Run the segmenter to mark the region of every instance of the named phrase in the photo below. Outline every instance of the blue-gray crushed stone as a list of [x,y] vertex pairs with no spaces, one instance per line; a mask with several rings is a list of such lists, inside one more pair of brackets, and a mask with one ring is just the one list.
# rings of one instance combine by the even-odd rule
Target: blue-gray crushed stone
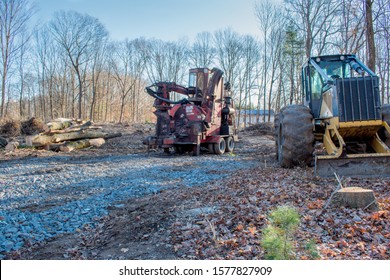
[[220,156],[210,155],[202,155],[198,157],[184,156],[148,156],[140,154],[92,157],[88,158],[63,156],[4,161],[0,162],[0,260],[4,253],[21,248],[27,240],[32,243],[49,239],[59,234],[73,232],[87,224],[93,227],[96,223],[96,219],[107,214],[107,207],[119,205],[120,201],[149,194],[158,192],[163,189],[198,186],[229,176],[234,170],[253,168],[259,164],[257,160],[240,156],[224,155]]

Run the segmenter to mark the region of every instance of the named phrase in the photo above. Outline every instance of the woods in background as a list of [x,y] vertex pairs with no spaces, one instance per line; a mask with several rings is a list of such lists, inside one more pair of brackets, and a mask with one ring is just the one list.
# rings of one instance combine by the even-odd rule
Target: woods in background
[[[45,121],[59,117],[73,117],[108,122],[138,122],[153,121],[152,101],[144,91],[145,86],[156,81],[170,81],[186,85],[188,69],[196,67],[219,67],[225,72],[225,79],[231,83],[234,100],[239,113],[238,117],[245,124],[246,114],[240,114],[244,110],[257,110],[257,121],[270,121],[271,110],[277,111],[286,104],[300,103],[302,98],[300,91],[300,67],[309,56],[339,53],[355,53],[380,76],[382,103],[390,103],[390,0],[285,0],[280,4],[267,0],[258,0],[252,11],[258,20],[259,36],[240,34],[229,28],[212,33],[204,31],[199,33],[193,41],[181,40],[173,42],[146,38],[127,39],[122,41],[111,41],[107,30],[97,18],[73,11],[58,11],[49,22],[43,23],[31,30],[31,19],[34,12],[33,2],[28,0],[0,0],[0,75],[1,95],[0,118],[6,117],[24,119],[34,116]],[[259,112],[268,112],[261,116]]]

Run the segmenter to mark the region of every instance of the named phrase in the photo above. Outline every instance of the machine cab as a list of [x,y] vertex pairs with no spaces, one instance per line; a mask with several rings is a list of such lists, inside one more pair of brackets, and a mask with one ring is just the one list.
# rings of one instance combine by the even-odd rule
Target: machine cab
[[209,73],[210,72],[208,68],[197,68],[193,69],[190,69],[189,74],[189,80],[188,87],[190,91],[190,94],[196,99],[202,99],[203,97],[207,92]]
[[[315,119],[324,119],[339,116],[339,108],[341,103],[345,104],[343,100],[339,100],[339,95],[340,93],[344,94],[345,84],[352,79],[366,75],[367,76],[375,76],[375,74],[370,70],[353,55],[331,55],[327,56],[311,57],[302,70],[302,88],[305,100],[305,105],[309,107]],[[355,99],[360,98],[351,93],[356,91],[351,88],[350,93],[351,91],[350,97]]]

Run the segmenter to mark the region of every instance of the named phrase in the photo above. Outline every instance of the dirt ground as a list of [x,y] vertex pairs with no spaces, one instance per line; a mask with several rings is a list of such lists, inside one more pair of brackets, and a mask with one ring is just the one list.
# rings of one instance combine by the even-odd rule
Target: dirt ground
[[[29,244],[20,250],[7,254],[7,258],[18,259],[174,259],[178,257],[175,253],[171,240],[171,232],[170,228],[175,221],[185,219],[191,220],[193,215],[199,215],[202,209],[198,207],[197,202],[190,199],[184,200],[176,200],[177,196],[182,192],[189,192],[185,189],[176,189],[161,192],[157,194],[121,202],[122,208],[111,207],[109,216],[102,217],[97,228],[86,227],[73,234],[64,234],[40,243]],[[122,137],[112,139],[100,148],[85,149],[61,154],[71,157],[80,157],[142,153],[148,156],[148,152],[142,142],[144,137],[153,133],[154,128],[153,124],[136,124],[132,125],[110,124],[98,124],[103,127],[103,131],[112,133],[121,132]],[[265,155],[271,154],[272,138],[269,134],[269,127],[265,126],[262,131],[249,129],[240,135],[242,139],[238,142],[235,150],[243,153],[256,155],[259,153]],[[1,151],[1,159],[6,160],[22,160],[31,157],[44,158],[59,155],[55,152],[42,150],[21,149],[11,152]],[[158,156],[163,151],[150,151]]]
[[[389,232],[390,202],[388,190],[390,180],[346,180],[346,184],[373,188],[377,194],[381,212],[345,209],[341,211],[323,210],[324,205],[338,183],[333,179],[320,179],[314,176],[312,168],[281,169],[276,165],[272,132],[265,126],[240,131],[235,154],[243,155],[258,160],[259,164],[254,170],[232,170],[228,176],[220,181],[191,188],[173,188],[151,195],[119,202],[114,206],[109,208],[109,215],[100,218],[96,227],[85,226],[73,233],[59,235],[46,241],[25,245],[22,249],[6,253],[6,259],[193,259],[264,259],[264,252],[260,245],[262,228],[267,225],[267,213],[278,205],[289,204],[297,208],[301,214],[302,222],[297,234],[297,259],[317,258],[326,259],[390,259],[390,235],[383,232]],[[109,140],[102,148],[82,150],[66,154],[72,157],[137,153],[144,153],[147,157],[147,152],[141,142],[146,135],[153,133],[153,125],[122,125],[106,124],[103,129],[114,132],[121,131],[124,136]],[[49,157],[57,153],[45,151],[28,149],[10,153],[1,152],[1,157],[5,160],[32,157]],[[309,257],[302,244],[308,240],[314,241],[317,256]]]

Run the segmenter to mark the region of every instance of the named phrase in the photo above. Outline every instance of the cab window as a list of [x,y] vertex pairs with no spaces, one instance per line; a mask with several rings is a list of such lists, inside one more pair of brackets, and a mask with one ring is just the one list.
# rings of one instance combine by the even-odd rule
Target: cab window
[[189,87],[196,87],[196,73],[190,73],[189,76]]
[[311,90],[311,94],[312,100],[319,100],[321,97],[323,85],[323,80],[319,72],[318,73],[314,67],[310,67]]

